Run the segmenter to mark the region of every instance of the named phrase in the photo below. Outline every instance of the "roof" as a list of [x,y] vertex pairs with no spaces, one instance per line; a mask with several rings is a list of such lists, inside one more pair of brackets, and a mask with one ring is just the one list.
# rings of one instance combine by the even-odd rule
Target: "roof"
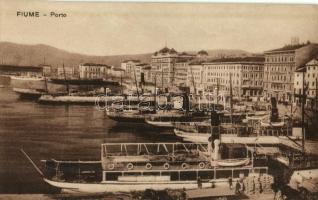
[[301,48],[307,46],[314,46],[318,44],[314,43],[306,42],[308,43],[305,43],[294,45],[289,44],[277,49],[274,49],[270,50],[264,52],[266,53],[271,53],[283,51],[293,51]]
[[40,66],[23,66],[11,65],[1,64],[0,67],[0,69],[7,70],[15,70],[20,71],[18,70],[31,71],[40,71],[44,68]]
[[147,63],[141,63],[139,64],[135,65],[137,66],[149,66],[149,64]]
[[269,53],[271,52],[286,51],[290,51],[298,49],[303,47],[309,44],[299,44],[297,45],[285,45],[285,46],[280,48],[267,51],[265,51]]
[[261,56],[262,57],[258,56],[254,56],[256,57],[235,57],[221,58],[210,60],[205,62],[207,63],[211,63],[226,62],[263,62],[265,61],[265,57]]
[[134,59],[126,59],[128,60],[124,60],[123,63],[126,63],[130,61],[133,62],[138,62],[139,64],[140,60]]
[[163,48],[157,52],[156,52],[153,54],[157,55],[157,53],[164,53],[175,54],[178,52],[173,48],[171,48],[171,49],[167,47],[165,47]]
[[317,58],[318,56],[318,44],[310,44],[303,48],[301,52],[297,53],[296,56],[295,65],[297,70],[303,67],[314,58]]
[[200,65],[207,61],[208,60],[204,59],[197,58],[193,60],[188,64],[191,65]]
[[295,72],[306,72],[307,67],[306,69],[306,67],[307,63],[311,62],[313,60],[317,60],[318,62],[318,48],[313,56],[309,56],[306,60],[305,58],[296,69]]
[[178,58],[176,61],[176,63],[185,63],[189,62],[192,58],[187,57],[185,58]]
[[106,67],[110,67],[110,66],[105,64],[91,63],[85,63],[81,65],[84,66],[98,66],[102,67],[102,66]]

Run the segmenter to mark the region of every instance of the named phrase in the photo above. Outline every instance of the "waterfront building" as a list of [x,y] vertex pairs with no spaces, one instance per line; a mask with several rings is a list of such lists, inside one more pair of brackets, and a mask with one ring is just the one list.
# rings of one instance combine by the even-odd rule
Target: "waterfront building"
[[191,88],[190,89],[190,92],[198,94],[202,94],[204,90],[204,79],[205,73],[204,68],[202,64],[203,61],[195,61],[190,63],[189,63],[187,79],[187,87]]
[[180,60],[176,62],[174,68],[174,85],[178,87],[186,87],[187,85],[188,70],[189,66],[189,61],[185,60]]
[[133,79],[133,75],[135,68],[136,70],[136,65],[141,64],[141,61],[140,60],[130,59],[128,60],[126,60],[121,63],[121,70],[122,68],[125,72],[125,76],[130,78],[132,77]]
[[310,60],[318,48],[318,44],[309,44],[311,43],[303,44],[299,44],[294,41],[292,45],[287,45],[281,48],[268,51],[265,52],[264,78],[264,96],[269,98],[270,97],[276,97],[278,101],[283,102],[287,102],[292,100],[294,89],[294,74],[295,70],[301,67]]
[[236,57],[234,58],[222,58],[213,60],[208,62],[204,62],[202,71],[205,72],[203,84],[204,84],[207,91],[214,92],[218,89],[220,94],[227,96],[230,94],[230,78],[232,81],[232,93],[234,97],[258,97],[262,95],[263,81],[264,57]]
[[125,71],[121,68],[112,67],[111,70],[110,74],[111,74],[112,77],[119,78],[123,78],[124,76]]
[[84,64],[79,65],[79,77],[82,79],[101,79],[106,78],[111,75],[110,74],[112,67],[105,64],[86,63]]
[[1,64],[0,67],[0,73],[6,75],[15,75],[20,76],[37,77],[42,76],[43,72],[43,68],[38,66],[19,66],[13,65]]
[[43,64],[38,66],[41,67],[43,70],[43,76],[51,76],[52,74],[52,66],[51,65],[47,65]]
[[153,79],[151,75],[151,68],[150,64],[145,64],[142,68],[141,78],[142,76],[143,78],[145,83],[152,83],[153,81]]
[[[206,51],[202,50],[197,53],[196,57],[194,57],[191,59],[186,58],[182,59],[178,59],[178,60],[175,64],[173,81],[174,85],[174,86],[183,88],[184,87],[189,88],[191,92],[194,92],[194,86],[195,85],[197,92],[199,91],[203,91],[203,80],[204,72],[203,68],[202,63],[207,60],[208,54]],[[193,85],[193,82],[196,83]]]
[[[318,53],[313,59],[308,62],[302,67],[295,71],[294,78],[294,103],[295,101],[298,105],[302,102],[300,98],[303,93],[303,83],[305,83],[306,93],[307,96],[306,101],[306,106],[310,108],[315,108],[317,103],[317,99],[318,85],[317,86],[318,80]],[[304,77],[304,82],[303,80]]]
[[[185,53],[187,52],[178,53],[175,49],[166,47],[164,47],[164,48],[154,53],[151,58],[151,63],[152,77],[156,76],[158,87],[165,88],[167,88],[173,85],[175,85],[174,80],[175,82],[175,75],[176,63],[184,63],[188,61],[186,60],[191,60],[196,57],[196,55]],[[184,64],[179,64],[182,65]]]
[[135,72],[131,72],[131,79],[135,81],[136,78],[136,80],[138,84],[138,85],[145,84],[146,80],[150,80],[150,72],[149,74],[150,65],[146,63],[142,63],[135,65]]
[[57,78],[63,79],[66,78],[74,78],[76,73],[76,71],[74,67],[58,67],[57,70]]

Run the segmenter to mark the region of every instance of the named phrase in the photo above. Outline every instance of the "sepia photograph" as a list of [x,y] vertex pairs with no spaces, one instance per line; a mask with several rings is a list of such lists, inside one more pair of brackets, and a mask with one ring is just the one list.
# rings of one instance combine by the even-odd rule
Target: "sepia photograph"
[[44,0],[0,0],[0,200],[218,200],[318,200],[318,4],[284,3],[166,2],[54,1]]

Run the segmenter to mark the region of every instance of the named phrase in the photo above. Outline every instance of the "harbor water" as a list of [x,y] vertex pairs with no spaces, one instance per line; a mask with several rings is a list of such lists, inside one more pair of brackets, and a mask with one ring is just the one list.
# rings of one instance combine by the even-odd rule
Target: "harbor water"
[[107,142],[171,142],[180,141],[171,132],[165,131],[159,132],[143,125],[117,123],[107,118],[106,113],[97,109],[93,106],[65,105],[46,105],[40,104],[34,101],[20,99],[18,95],[13,92],[8,81],[1,80],[0,97],[0,193],[55,193],[59,191],[45,183],[20,151],[23,148],[38,166],[42,166],[41,159],[48,159],[53,158],[57,159],[86,160],[100,160],[100,144]]

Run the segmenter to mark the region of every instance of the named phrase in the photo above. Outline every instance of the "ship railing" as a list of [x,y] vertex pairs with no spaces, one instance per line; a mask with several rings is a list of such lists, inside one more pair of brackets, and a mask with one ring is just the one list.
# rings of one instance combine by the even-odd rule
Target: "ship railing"
[[206,151],[207,148],[204,148],[208,145],[205,143],[117,143],[119,144],[111,143],[105,143],[101,145],[101,154],[102,160],[104,157],[115,156],[141,156],[150,155],[148,156],[155,155],[170,155],[168,154],[174,155],[175,153],[182,152],[190,153],[202,151]]
[[258,131],[259,133],[259,135],[264,136],[291,136],[292,134],[292,129],[287,127],[283,127],[285,128],[272,128],[262,129]]
[[169,176],[171,181],[194,180],[192,181],[198,180],[199,176],[201,180],[207,181],[208,180],[215,181],[219,180],[224,179],[228,180],[229,176],[233,179],[241,178],[246,177],[253,173],[255,177],[256,173],[260,176],[264,174],[268,174],[268,167],[255,167],[250,166],[246,167],[232,167],[222,168],[200,169],[188,169],[174,170],[176,169],[170,170],[139,170],[121,171],[123,170],[117,171],[103,171],[103,181],[107,182],[108,181],[118,181],[118,177],[131,176],[129,177],[151,176],[155,177],[156,176]]

